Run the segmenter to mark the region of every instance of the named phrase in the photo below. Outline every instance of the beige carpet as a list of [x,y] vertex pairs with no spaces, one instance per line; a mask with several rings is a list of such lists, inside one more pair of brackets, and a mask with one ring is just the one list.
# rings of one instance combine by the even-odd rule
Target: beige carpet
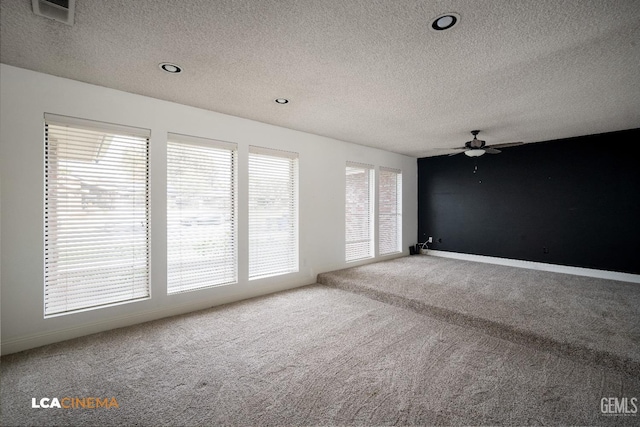
[[383,302],[406,308],[458,325],[472,328],[487,334],[573,358],[588,363],[595,363],[622,370],[640,377],[640,284],[616,281],[430,256],[421,255],[408,257],[318,275],[318,282],[365,295]]
[[[626,372],[519,344],[343,290],[315,285],[243,302],[94,335],[2,357],[0,367],[1,425],[251,425],[638,425],[639,417],[603,416],[600,404],[603,397],[640,397],[640,378]],[[91,409],[31,409],[32,397],[115,397],[120,407]]]

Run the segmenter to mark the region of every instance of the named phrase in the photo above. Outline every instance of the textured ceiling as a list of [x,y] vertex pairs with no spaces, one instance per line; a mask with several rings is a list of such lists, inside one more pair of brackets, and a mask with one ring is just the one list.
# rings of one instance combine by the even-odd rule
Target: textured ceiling
[[[470,139],[469,130],[482,129],[481,137],[490,145],[515,141],[533,142],[640,127],[640,0],[494,0],[472,1],[362,0],[77,0],[74,27],[33,15],[30,0],[1,0],[0,61],[6,64],[295,129],[418,157],[446,154]],[[440,33],[430,29],[430,20],[446,12],[456,12],[462,18],[456,27]],[[174,62],[185,68],[181,75],[170,75],[159,70],[159,62]],[[283,106],[273,103],[274,97],[288,97],[292,102]]]

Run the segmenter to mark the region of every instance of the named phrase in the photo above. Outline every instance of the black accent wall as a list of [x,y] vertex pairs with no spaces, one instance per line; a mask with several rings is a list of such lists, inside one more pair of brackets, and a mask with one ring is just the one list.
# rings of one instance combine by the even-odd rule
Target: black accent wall
[[503,149],[500,154],[470,158],[463,154],[418,159],[418,242],[424,242],[430,235],[435,240],[430,249],[640,274],[640,129],[522,145]]

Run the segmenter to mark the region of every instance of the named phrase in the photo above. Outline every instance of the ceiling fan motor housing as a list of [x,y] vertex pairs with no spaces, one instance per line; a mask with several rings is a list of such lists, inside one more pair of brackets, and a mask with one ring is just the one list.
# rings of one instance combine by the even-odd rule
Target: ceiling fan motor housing
[[485,141],[483,140],[478,140],[474,135],[474,139],[465,143],[465,146],[470,149],[479,149],[484,147],[485,145]]

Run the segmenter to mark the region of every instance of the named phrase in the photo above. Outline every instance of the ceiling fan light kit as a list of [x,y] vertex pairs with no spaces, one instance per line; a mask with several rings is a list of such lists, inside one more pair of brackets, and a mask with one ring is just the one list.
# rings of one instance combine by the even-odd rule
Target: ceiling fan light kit
[[473,157],[478,157],[484,155],[486,151],[483,149],[471,149],[464,152],[466,156]]

